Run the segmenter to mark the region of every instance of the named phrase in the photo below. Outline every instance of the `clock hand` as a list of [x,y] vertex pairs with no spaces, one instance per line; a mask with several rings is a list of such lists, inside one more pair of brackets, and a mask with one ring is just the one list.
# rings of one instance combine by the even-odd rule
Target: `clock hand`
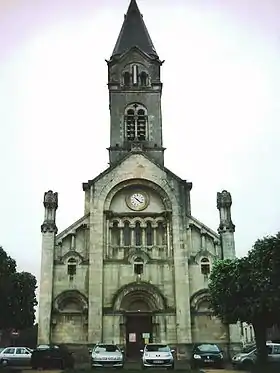
[[140,204],[142,202],[137,198],[135,196],[136,202],[137,200]]

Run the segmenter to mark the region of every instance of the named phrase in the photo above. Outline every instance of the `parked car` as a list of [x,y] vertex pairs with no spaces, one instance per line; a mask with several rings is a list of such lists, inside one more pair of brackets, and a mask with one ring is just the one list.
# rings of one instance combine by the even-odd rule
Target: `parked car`
[[175,351],[170,349],[170,347],[166,344],[161,344],[152,343],[145,345],[144,350],[139,350],[142,354],[142,369],[145,369],[153,367],[164,367],[168,369],[174,369],[174,359],[173,354]]
[[24,347],[5,347],[0,353],[0,362],[1,366],[26,366],[30,365],[31,357],[31,352],[28,348]]
[[[251,370],[251,368],[255,365],[257,358],[257,351],[256,346],[252,346],[252,347],[236,355],[232,358],[232,363],[233,367],[238,368],[244,370]],[[280,345],[279,343],[275,343],[267,342],[266,344],[268,351],[268,363],[280,363]]]
[[54,345],[50,344],[48,345],[41,345],[37,346],[37,348],[33,350],[31,357],[31,363],[32,369],[39,369],[37,368],[48,369],[52,368],[63,369],[68,368],[73,369],[75,361],[74,360],[73,354],[69,351],[67,347],[63,345]]
[[203,367],[207,366],[212,367],[222,368],[224,365],[224,357],[222,351],[217,344],[209,343],[203,343],[201,344],[196,344],[193,349],[191,361],[191,368],[194,369]]
[[104,367],[107,368],[111,367],[114,368],[123,368],[124,364],[124,357],[123,352],[117,345],[113,344],[96,344],[92,350],[91,357],[91,366],[94,368]]

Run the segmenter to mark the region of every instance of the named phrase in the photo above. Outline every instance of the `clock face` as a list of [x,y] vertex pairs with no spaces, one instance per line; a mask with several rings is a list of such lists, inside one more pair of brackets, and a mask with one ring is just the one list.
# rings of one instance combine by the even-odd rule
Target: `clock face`
[[140,211],[146,208],[148,204],[148,198],[146,194],[142,192],[134,192],[128,196],[127,201],[128,207],[132,209],[133,210]]

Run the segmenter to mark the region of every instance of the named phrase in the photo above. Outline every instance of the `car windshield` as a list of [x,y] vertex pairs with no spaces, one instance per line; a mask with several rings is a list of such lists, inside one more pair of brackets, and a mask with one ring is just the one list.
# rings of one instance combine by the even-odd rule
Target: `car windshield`
[[94,350],[96,352],[114,352],[119,351],[118,347],[115,345],[107,344],[109,345],[101,345],[97,346]]
[[59,347],[55,345],[38,345],[37,348],[37,350],[47,350],[52,348],[57,349],[59,349]]
[[151,352],[170,352],[170,348],[166,345],[147,345],[146,347],[146,351]]
[[249,353],[255,350],[256,348],[256,346],[254,345],[245,347],[242,349],[242,353]]
[[220,352],[220,350],[218,346],[214,344],[203,344],[196,346],[196,351],[203,352]]

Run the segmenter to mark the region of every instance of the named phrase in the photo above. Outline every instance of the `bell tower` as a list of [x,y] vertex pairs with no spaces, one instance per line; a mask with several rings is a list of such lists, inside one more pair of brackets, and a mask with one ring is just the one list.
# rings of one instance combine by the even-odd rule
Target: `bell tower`
[[164,161],[164,151],[162,137],[162,121],[161,104],[162,84],[160,78],[160,70],[164,61],[160,61],[145,24],[142,16],[135,0],[131,0],[130,4],[110,60],[106,61],[108,65],[108,79],[110,118],[110,138],[109,157],[111,165],[119,161],[127,154],[132,151],[142,152],[146,154],[157,163],[163,165]]

